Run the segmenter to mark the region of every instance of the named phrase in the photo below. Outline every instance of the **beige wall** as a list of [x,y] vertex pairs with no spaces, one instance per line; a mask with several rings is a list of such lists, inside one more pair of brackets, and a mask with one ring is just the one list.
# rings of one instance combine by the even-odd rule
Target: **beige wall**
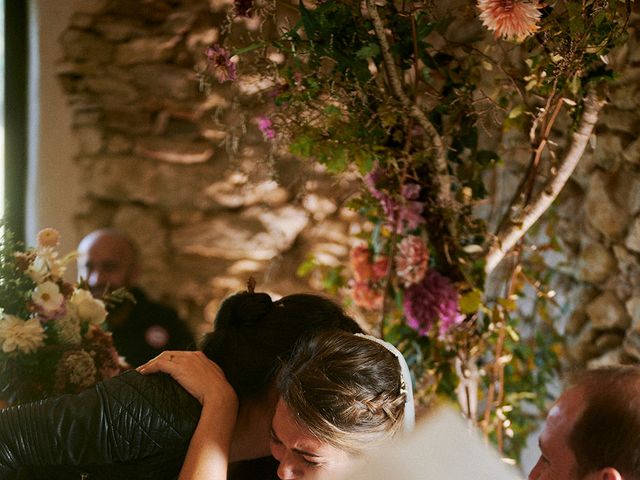
[[62,251],[73,250],[77,241],[73,225],[73,214],[77,209],[78,188],[77,169],[73,169],[73,160],[76,150],[77,141],[71,131],[71,113],[56,75],[56,65],[61,57],[61,49],[58,40],[61,33],[68,25],[72,11],[78,11],[80,5],[94,2],[83,0],[32,0],[30,4],[31,14],[30,36],[31,40],[30,64],[29,113],[30,118],[29,173],[27,225],[26,232],[28,244],[32,244],[38,230],[46,226],[56,227],[62,234]]

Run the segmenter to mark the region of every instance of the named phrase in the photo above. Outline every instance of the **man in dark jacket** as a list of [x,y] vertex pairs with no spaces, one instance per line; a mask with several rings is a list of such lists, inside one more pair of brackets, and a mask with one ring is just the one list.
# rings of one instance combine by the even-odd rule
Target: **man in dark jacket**
[[108,315],[107,322],[112,333],[114,343],[120,355],[124,356],[127,363],[134,367],[141,365],[165,350],[185,350],[194,348],[194,339],[189,329],[173,309],[150,300],[143,291],[135,286],[140,272],[138,253],[133,241],[124,233],[110,229],[100,229],[92,232],[82,239],[78,248],[78,275],[87,282],[92,294],[97,298],[102,298],[108,293],[123,286],[135,297],[135,302],[126,301]]

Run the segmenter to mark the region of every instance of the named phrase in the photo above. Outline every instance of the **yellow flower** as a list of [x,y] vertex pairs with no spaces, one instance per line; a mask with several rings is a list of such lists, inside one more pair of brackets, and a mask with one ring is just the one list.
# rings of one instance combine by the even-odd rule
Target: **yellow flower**
[[38,246],[45,247],[54,247],[59,245],[60,237],[60,233],[56,229],[52,228],[46,228],[37,233],[37,242]]

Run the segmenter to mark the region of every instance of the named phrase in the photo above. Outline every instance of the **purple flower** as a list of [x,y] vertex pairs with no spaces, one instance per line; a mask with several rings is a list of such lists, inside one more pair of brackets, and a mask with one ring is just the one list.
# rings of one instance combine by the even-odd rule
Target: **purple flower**
[[273,128],[272,120],[264,116],[258,117],[258,128],[262,133],[266,140],[267,139],[273,140],[277,134]]
[[419,197],[420,189],[420,185],[412,183],[410,184],[406,184],[402,185],[401,189],[401,193],[404,198],[408,200],[414,200]]
[[364,177],[364,182],[371,195],[379,201],[382,207],[386,220],[387,225],[398,233],[402,233],[406,230],[412,230],[426,222],[422,216],[423,206],[422,202],[416,201],[419,196],[421,186],[417,184],[405,184],[401,186],[401,198],[397,200],[387,193],[378,189],[377,185],[385,179],[381,169],[375,168]]
[[377,186],[383,179],[383,174],[380,168],[376,167],[364,176],[364,181],[365,185],[374,198],[380,200],[380,198],[383,194],[378,190]]
[[437,325],[439,338],[443,338],[453,327],[461,323],[464,318],[459,309],[459,296],[457,291],[449,280],[431,268],[421,283],[413,285],[406,289],[403,304],[407,325],[414,329],[422,336],[427,336],[435,325]]
[[237,67],[235,63],[230,61],[230,56],[228,52],[218,44],[213,44],[207,48],[205,54],[209,63],[209,68],[213,76],[217,79],[219,83],[223,83],[226,81],[234,81],[237,77]]

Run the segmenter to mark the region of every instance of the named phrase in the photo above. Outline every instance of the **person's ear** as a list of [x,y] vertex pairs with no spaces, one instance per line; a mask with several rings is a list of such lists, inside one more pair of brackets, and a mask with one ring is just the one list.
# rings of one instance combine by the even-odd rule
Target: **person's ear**
[[598,472],[597,480],[624,480],[624,477],[614,468],[610,467],[606,467]]

